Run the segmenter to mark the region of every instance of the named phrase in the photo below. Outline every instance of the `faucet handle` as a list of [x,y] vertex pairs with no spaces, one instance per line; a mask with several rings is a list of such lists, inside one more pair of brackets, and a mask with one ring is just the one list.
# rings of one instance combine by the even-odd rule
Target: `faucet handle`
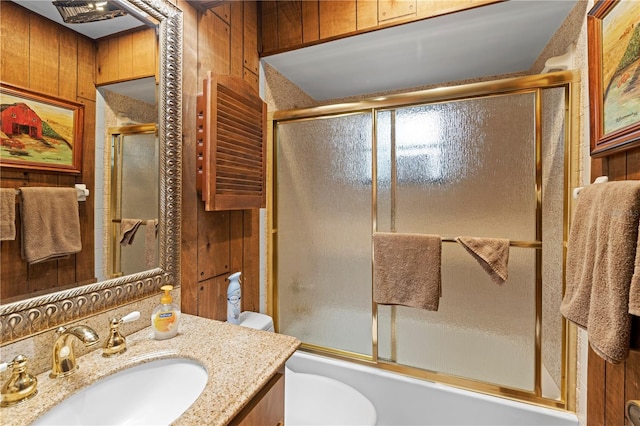
[[126,350],[126,340],[119,330],[119,326],[124,323],[132,322],[140,318],[140,311],[134,311],[118,319],[117,317],[110,320],[110,333],[103,347],[103,357],[110,357],[117,354],[124,353]]
[[0,406],[4,407],[14,405],[30,398],[37,394],[37,378],[27,372],[27,363],[28,359],[23,355],[17,355],[12,362],[0,364],[0,371],[5,371],[9,368],[13,368],[11,378],[2,386],[1,393],[2,398]]

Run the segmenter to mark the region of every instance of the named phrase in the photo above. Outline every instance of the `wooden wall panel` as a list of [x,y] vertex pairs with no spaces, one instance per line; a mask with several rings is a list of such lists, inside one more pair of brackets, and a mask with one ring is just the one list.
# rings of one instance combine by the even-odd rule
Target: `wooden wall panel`
[[356,21],[356,0],[336,0],[334,1],[320,1],[319,15],[320,19],[319,27],[320,35],[320,39],[326,39],[354,32],[357,28]]
[[290,1],[262,1],[258,2],[262,18],[261,41],[261,55],[264,56],[303,47],[321,42],[387,27],[452,12],[459,11],[502,0],[340,0],[323,1],[319,0],[294,0]]
[[[84,107],[83,138],[83,161],[81,174],[38,172],[3,167],[0,171],[2,187],[17,188],[24,186],[49,186],[72,187],[76,183],[84,183],[94,195],[95,177],[95,85],[94,76],[96,48],[94,42],[10,2],[3,2],[0,17],[0,57],[2,61],[1,78],[3,82],[39,93],[74,102],[82,103]],[[23,294],[53,289],[57,290],[96,281],[94,270],[94,198],[90,196],[86,202],[78,203],[81,225],[82,251],[64,260],[51,261],[29,266],[21,257],[21,243],[19,210],[16,219],[17,237],[15,241],[2,241],[1,248],[0,298],[7,302]]]
[[[615,426],[628,424],[625,418],[625,406],[627,401],[633,399],[640,399],[640,317],[632,315],[632,326],[629,358],[624,363],[617,365],[606,363],[589,348],[587,395],[587,417],[589,425]],[[591,181],[602,175],[608,176],[610,181],[631,180],[640,180],[640,147],[624,152],[615,153],[609,156],[591,160]]]
[[231,22],[230,29],[231,33],[230,40],[230,60],[231,64],[230,69],[230,74],[238,77],[243,78],[244,74],[244,48],[243,43],[244,33],[243,29],[244,17],[244,6],[243,2],[232,2],[230,5],[230,18]]
[[60,68],[59,75],[60,79],[59,96],[68,99],[73,99],[77,96],[78,66],[78,35],[71,33],[65,32],[60,34],[60,46],[59,50],[60,64]]
[[277,1],[277,8],[278,36],[278,47],[281,49],[286,49],[301,45],[303,41],[302,32],[303,34],[302,22],[302,2],[294,0],[292,1]]
[[379,0],[378,5],[378,21],[381,22],[411,15],[416,16],[416,0]]
[[317,0],[302,1],[302,41],[304,44],[318,41],[320,36],[319,29],[319,1]]
[[[251,72],[257,76],[259,75],[259,58],[257,54],[258,50],[258,17],[257,4],[255,0],[241,2],[244,4],[243,13],[243,61],[245,69]],[[257,91],[258,86],[255,86]]]
[[29,61],[30,75],[29,88],[34,91],[53,96],[59,96],[59,28],[53,22],[32,13],[30,20],[30,30]]
[[[184,12],[185,25],[183,61],[183,132],[185,136],[183,146],[183,176],[181,270],[181,302],[183,312],[220,320],[226,320],[226,296],[227,278],[231,272],[242,271],[243,309],[259,310],[259,232],[254,232],[258,211],[237,211],[205,212],[203,203],[195,188],[196,166],[196,94],[202,91],[202,82],[208,72],[241,76],[258,90],[259,57],[258,52],[258,21],[264,23],[264,15],[260,18],[256,1],[239,2],[216,7],[203,13],[199,12],[184,0],[178,0],[178,5]],[[266,1],[274,7],[272,18],[277,19],[275,2]]]
[[357,0],[357,29],[360,30],[375,28],[378,24],[378,0]]
[[278,40],[278,19],[277,2],[272,0],[265,0],[260,2],[259,3],[259,9],[261,28],[259,47],[259,51],[262,53],[267,52],[274,52],[278,50],[279,41]]
[[196,130],[195,126],[196,108],[196,94],[202,90],[202,81],[198,75],[198,34],[202,27],[199,22],[203,19],[194,8],[186,4],[185,0],[179,0],[176,5],[183,11],[183,74],[182,78],[183,90],[183,119],[182,123],[183,143],[182,168],[181,249],[181,307],[183,312],[198,315],[198,302],[200,291],[198,280],[198,217],[199,205],[194,176],[196,172],[195,158]]
[[29,61],[29,19],[30,15],[26,10],[11,3],[3,2],[0,17],[0,33],[3,35],[0,38],[0,48],[2,53],[0,56],[0,78],[3,82],[22,87],[28,87],[30,74]]
[[217,15],[213,15],[214,19],[213,25],[214,31],[213,45],[214,59],[212,68],[213,72],[221,74],[230,74],[231,50],[231,37],[229,24]]

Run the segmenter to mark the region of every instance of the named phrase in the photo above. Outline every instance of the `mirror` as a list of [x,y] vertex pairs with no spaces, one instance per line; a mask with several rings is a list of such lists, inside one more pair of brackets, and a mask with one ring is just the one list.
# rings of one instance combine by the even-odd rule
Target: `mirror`
[[158,267],[137,273],[6,304],[0,305],[0,325],[2,329],[1,344],[7,343],[56,326],[60,324],[79,319],[100,311],[111,309],[118,305],[131,302],[157,292],[160,286],[168,282],[179,285],[180,220],[182,103],[181,84],[182,12],[166,0],[129,0],[117,2],[133,11],[140,11],[158,22],[159,48],[158,136],[159,144],[159,172]]

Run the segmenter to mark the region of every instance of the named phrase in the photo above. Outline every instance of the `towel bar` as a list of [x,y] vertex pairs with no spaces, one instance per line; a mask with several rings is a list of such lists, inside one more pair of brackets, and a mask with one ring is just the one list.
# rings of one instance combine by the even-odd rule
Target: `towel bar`
[[[534,248],[538,249],[542,248],[542,242],[540,241],[522,241],[510,240],[510,246],[512,247],[527,248]],[[442,237],[442,241],[445,242],[457,242],[454,237]]]
[[[594,182],[594,184],[596,184],[608,182],[608,177],[606,176],[601,176],[597,178],[596,178]],[[573,191],[573,198],[576,199],[583,188],[584,187],[575,187]]]
[[[78,201],[86,201],[86,197],[88,197],[90,192],[87,188],[85,184],[75,184],[75,188],[77,192]],[[20,194],[20,189],[16,189],[15,191],[16,195]]]

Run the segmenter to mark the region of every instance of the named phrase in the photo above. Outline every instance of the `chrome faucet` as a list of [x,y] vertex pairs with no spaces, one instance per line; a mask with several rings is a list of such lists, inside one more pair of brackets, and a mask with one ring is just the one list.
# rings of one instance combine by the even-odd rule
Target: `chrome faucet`
[[78,325],[69,328],[61,327],[56,330],[57,337],[53,347],[52,368],[50,375],[51,378],[65,377],[75,372],[78,367],[76,361],[71,339],[74,337],[78,338],[87,348],[100,342],[98,335],[91,327],[84,325]]

